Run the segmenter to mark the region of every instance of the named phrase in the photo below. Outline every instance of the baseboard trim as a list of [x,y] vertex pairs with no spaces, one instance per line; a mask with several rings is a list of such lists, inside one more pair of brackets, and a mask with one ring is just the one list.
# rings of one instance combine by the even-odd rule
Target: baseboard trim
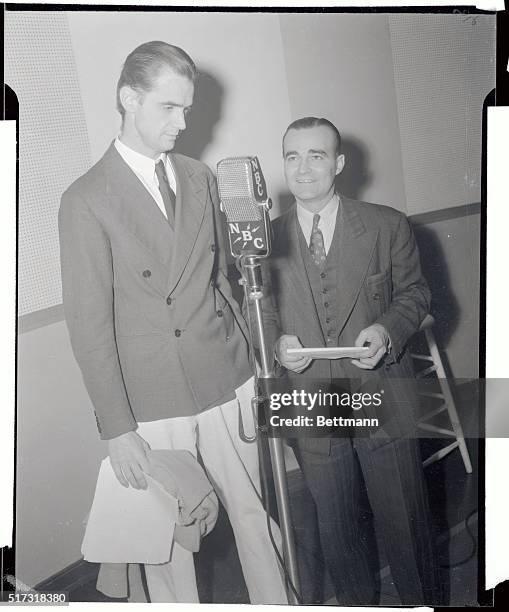
[[97,575],[98,569],[97,564],[89,563],[82,558],[73,563],[35,585],[34,590],[42,592],[71,592],[87,583]]
[[[61,591],[69,593],[85,584],[96,577],[98,569],[97,564],[89,563],[82,558],[34,586],[34,591],[49,592]],[[436,539],[436,544],[439,545],[456,536],[463,532],[466,528],[466,518],[449,529],[441,533]],[[380,569],[379,573],[381,580],[390,573],[390,567],[387,565]],[[469,522],[472,524],[477,523],[478,516],[476,511]]]

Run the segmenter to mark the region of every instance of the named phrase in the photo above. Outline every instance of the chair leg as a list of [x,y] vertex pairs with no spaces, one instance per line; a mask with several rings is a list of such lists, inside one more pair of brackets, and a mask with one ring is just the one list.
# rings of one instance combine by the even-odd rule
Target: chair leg
[[472,466],[468,450],[465,441],[462,427],[460,423],[454,400],[447,378],[446,374],[434,336],[430,328],[424,330],[431,355],[436,368],[438,379],[444,398],[455,435],[458,442],[458,446],[463,460],[465,469],[468,474],[472,473]]

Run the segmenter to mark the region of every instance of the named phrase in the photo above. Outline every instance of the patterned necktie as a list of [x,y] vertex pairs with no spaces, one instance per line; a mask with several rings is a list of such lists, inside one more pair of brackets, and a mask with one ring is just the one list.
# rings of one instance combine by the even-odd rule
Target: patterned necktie
[[171,226],[174,226],[175,216],[175,208],[176,196],[169,183],[163,160],[159,160],[155,165],[155,171],[158,179],[159,187],[167,215],[167,219]]
[[321,231],[318,227],[320,219],[320,214],[315,214],[313,218],[313,223],[309,247],[310,253],[312,257],[315,264],[320,268],[324,265],[326,256],[323,235]]

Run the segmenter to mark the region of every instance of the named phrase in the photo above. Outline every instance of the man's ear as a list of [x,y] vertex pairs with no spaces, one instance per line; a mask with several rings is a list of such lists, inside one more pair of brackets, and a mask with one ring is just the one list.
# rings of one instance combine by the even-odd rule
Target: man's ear
[[128,113],[134,113],[138,106],[140,99],[140,93],[128,85],[123,85],[120,89],[119,95],[121,103],[124,109]]
[[340,174],[342,171],[344,167],[345,163],[345,158],[344,154],[342,154],[337,157],[336,162],[336,176]]

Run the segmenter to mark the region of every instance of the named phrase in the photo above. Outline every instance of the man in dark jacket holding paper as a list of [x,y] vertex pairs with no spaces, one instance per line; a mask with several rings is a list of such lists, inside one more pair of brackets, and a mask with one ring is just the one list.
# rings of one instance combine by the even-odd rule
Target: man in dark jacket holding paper
[[[335,180],[345,164],[339,131],[329,120],[310,117],[292,122],[283,137],[284,175],[296,202],[288,212],[274,221],[273,253],[267,263],[270,272],[266,279],[269,289],[263,308],[268,343],[274,347],[276,360],[287,369],[291,386],[298,388],[311,379],[349,379],[353,387],[386,393],[382,409],[374,411],[381,416],[381,429],[359,437],[298,438],[295,451],[316,505],[323,553],[340,604],[366,605],[379,603],[378,564],[374,534],[360,511],[363,480],[396,587],[403,604],[428,604],[440,601],[439,586],[427,497],[418,444],[412,437],[416,399],[410,357],[404,348],[428,312],[430,293],[421,272],[418,250],[406,216],[392,208],[350,200],[335,192]],[[355,347],[368,346],[365,356],[355,359],[315,359],[286,352],[301,347]]]

